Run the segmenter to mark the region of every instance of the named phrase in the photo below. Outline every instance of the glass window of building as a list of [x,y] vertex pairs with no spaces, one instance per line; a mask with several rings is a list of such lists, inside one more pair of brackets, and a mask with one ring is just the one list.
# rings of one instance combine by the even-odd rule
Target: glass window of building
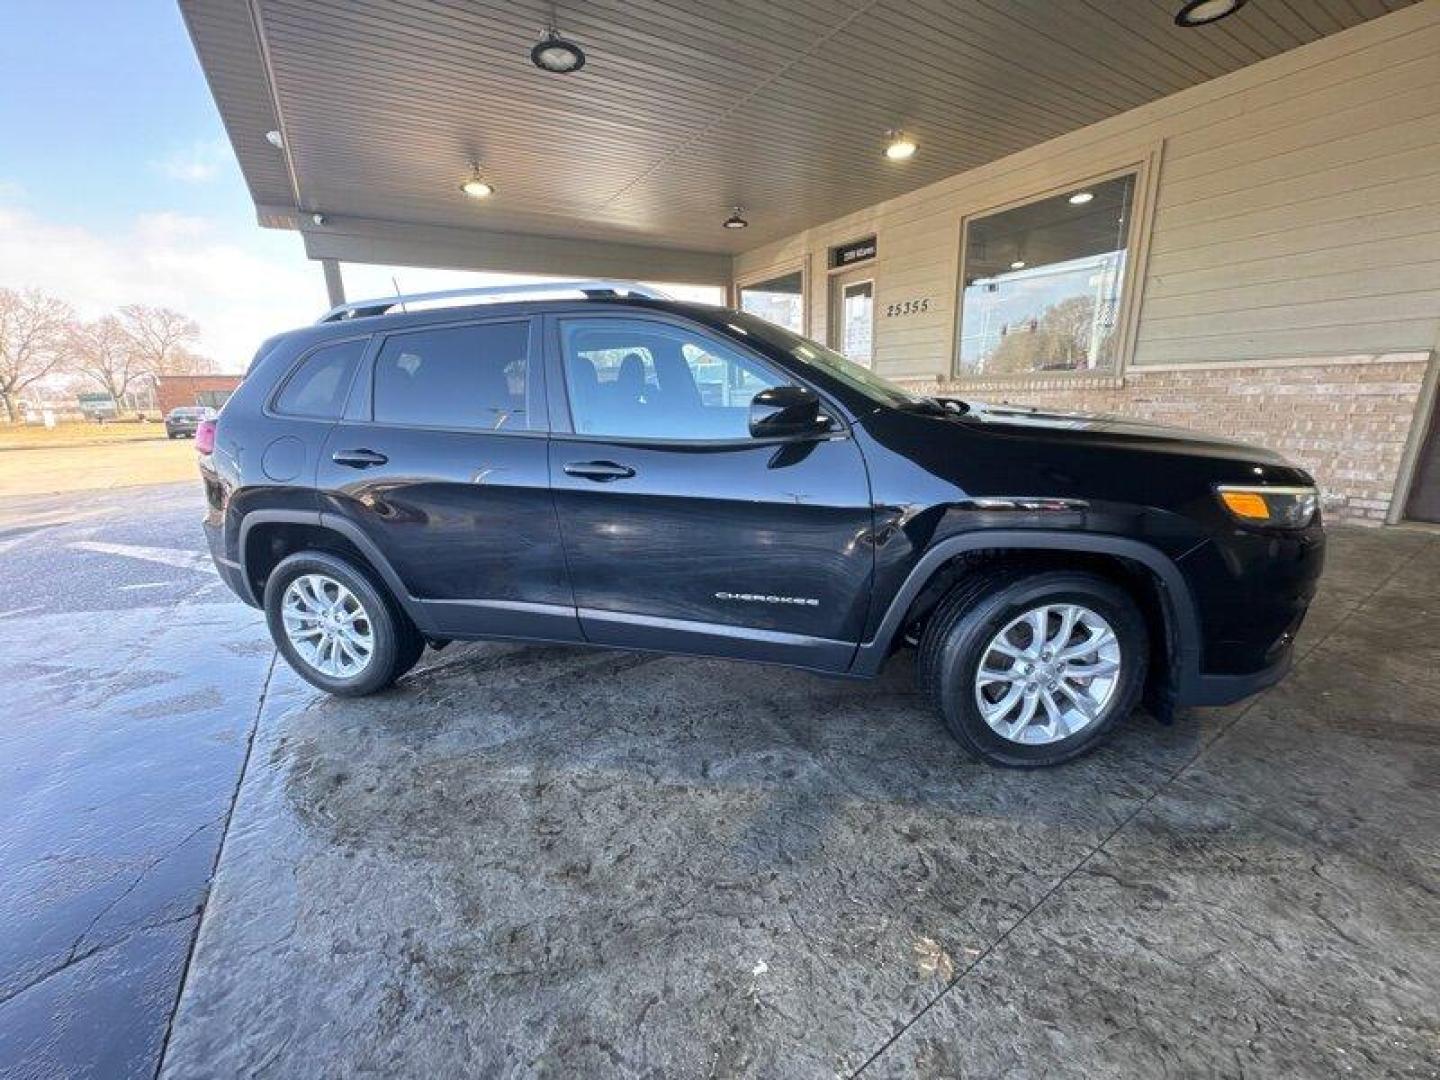
[[969,219],[965,225],[963,294],[960,321],[958,375],[975,377],[1107,372],[1117,369],[1124,282],[1131,244],[1136,174],[1131,173],[999,212]]
[[740,306],[742,310],[779,325],[797,334],[804,334],[803,273],[798,270],[766,280],[740,285]]

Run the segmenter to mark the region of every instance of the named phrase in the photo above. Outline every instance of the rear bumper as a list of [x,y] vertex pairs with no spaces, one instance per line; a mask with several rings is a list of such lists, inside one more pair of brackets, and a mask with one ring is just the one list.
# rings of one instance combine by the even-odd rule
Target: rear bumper
[[247,576],[239,562],[227,557],[223,521],[223,515],[212,512],[205,517],[202,526],[212,560],[221,579],[230,590],[247,605],[258,608],[262,605],[254,595]]

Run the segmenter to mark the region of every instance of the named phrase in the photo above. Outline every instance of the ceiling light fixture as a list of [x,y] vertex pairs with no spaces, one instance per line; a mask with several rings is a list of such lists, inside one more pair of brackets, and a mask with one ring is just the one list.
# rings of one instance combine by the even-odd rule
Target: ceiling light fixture
[[1174,17],[1174,24],[1184,28],[1194,28],[1214,23],[1231,15],[1243,7],[1247,0],[1187,0]]
[[899,130],[891,130],[886,133],[886,144],[884,152],[886,157],[891,160],[906,160],[912,157],[916,153],[917,145],[913,138]]
[[567,74],[575,72],[583,68],[586,58],[584,51],[575,43],[560,36],[557,30],[552,26],[546,30],[530,52],[532,63],[543,71],[558,74]]
[[737,205],[733,207],[731,215],[722,222],[723,227],[727,229],[743,229],[748,227],[748,221],[743,215],[743,207]]
[[1073,205],[1083,205],[1090,202],[1094,199],[1094,193],[1087,191],[1082,191],[1071,195],[1067,201]]
[[494,186],[485,179],[478,164],[474,163],[472,167],[471,175],[460,186],[460,190],[465,194],[473,198],[486,198],[494,194]]
[[265,138],[268,143],[277,149],[284,149],[284,141],[282,133],[277,129],[273,129],[265,132]]

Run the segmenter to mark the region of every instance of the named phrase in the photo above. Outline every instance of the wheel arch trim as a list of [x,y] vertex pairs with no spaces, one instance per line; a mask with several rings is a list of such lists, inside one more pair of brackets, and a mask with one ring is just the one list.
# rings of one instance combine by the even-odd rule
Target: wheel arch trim
[[1134,561],[1149,570],[1162,585],[1161,604],[1176,651],[1171,664],[1179,697],[1187,698],[1200,681],[1201,633],[1197,610],[1191,592],[1175,561],[1153,546],[1137,540],[1118,536],[1041,530],[984,530],[947,537],[926,551],[889,602],[884,616],[872,638],[860,644],[850,671],[856,675],[878,674],[914,600],[943,566],[957,556],[981,550],[1051,551],[1109,555]]
[[375,572],[379,575],[395,600],[418,627],[424,628],[423,613],[404,587],[403,582],[380,550],[358,526],[338,515],[315,510],[256,510],[246,514],[240,525],[238,542],[243,588],[252,595],[256,606],[263,606],[254,595],[250,570],[250,534],[256,526],[274,524],[304,525],[332,532],[353,544]]

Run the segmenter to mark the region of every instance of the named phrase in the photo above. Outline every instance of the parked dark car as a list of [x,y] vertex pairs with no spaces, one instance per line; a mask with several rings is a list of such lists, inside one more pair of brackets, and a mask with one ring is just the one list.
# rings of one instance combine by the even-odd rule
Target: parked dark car
[[178,407],[171,410],[164,418],[166,433],[169,439],[195,436],[196,430],[202,421],[216,418],[216,410],[205,407]]
[[268,340],[216,424],[214,452],[200,455],[209,508],[204,524],[219,573],[243,601],[265,609],[276,646],[304,678],[335,695],[371,694],[410,669],[428,643],[490,638],[571,643],[758,660],[851,677],[872,677],[898,648],[916,647],[919,679],[951,733],[979,756],[1012,767],[1060,763],[1095,746],[1143,697],[1163,720],[1179,705],[1227,704],[1280,679],[1322,566],[1324,539],[1312,477],[1264,449],[1135,422],[998,407],[911,394],[820,345],[741,312],[623,294],[617,287],[586,286],[586,298],[524,300],[405,312],[394,299],[339,308],[319,324]]

